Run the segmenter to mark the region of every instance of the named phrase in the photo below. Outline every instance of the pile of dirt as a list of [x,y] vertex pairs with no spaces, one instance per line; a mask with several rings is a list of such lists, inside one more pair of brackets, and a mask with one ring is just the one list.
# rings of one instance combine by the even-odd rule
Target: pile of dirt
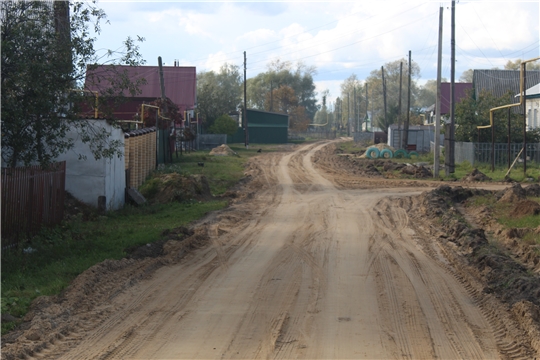
[[396,163],[392,161],[385,161],[383,165],[383,170],[388,172],[393,171],[397,171],[401,170],[408,165],[401,163]]
[[527,198],[528,197],[540,197],[540,185],[538,184],[534,184],[532,185],[531,185],[526,188],[525,189]]
[[[442,233],[440,240],[442,244],[446,246],[449,251],[456,251],[472,267],[476,269],[475,273],[485,285],[483,291],[488,294],[493,293],[504,302],[513,305],[523,300],[531,302],[536,306],[540,306],[540,277],[507,253],[491,245],[483,229],[473,227],[465,220],[464,216],[457,208],[459,203],[475,195],[485,195],[492,192],[486,190],[466,189],[459,187],[440,186],[433,191],[420,195],[423,206],[419,209],[423,216],[433,219]],[[515,186],[504,191],[504,195],[520,191]]]
[[140,190],[150,203],[156,203],[181,202],[204,201],[212,199],[212,195],[210,189],[207,178],[203,175],[184,175],[176,173],[170,173],[166,174],[159,174],[149,181],[149,184]]
[[474,182],[491,181],[492,179],[481,172],[478,169],[474,169],[471,173],[467,174],[461,181]]
[[521,201],[525,199],[527,195],[526,191],[525,191],[518,182],[512,186],[508,188],[497,193],[496,196],[499,202],[516,203]]
[[238,154],[231,149],[225,144],[223,144],[219,146],[215,148],[214,148],[210,151],[209,155],[220,156],[229,156],[236,155]]
[[531,215],[536,215],[540,214],[540,205],[538,202],[531,200],[526,199],[519,202],[515,205],[514,209],[510,212],[510,216],[515,217],[521,217]]
[[416,166],[418,165],[407,164],[407,166],[405,166],[401,169],[401,173],[407,175],[411,175],[415,177],[416,178],[432,178],[433,176],[431,170],[421,165]]

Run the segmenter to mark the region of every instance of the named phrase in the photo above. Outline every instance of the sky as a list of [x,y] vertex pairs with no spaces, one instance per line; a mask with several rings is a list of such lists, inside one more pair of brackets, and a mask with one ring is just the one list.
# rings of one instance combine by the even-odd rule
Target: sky
[[[437,53],[439,10],[443,6],[443,44],[442,77],[450,80],[451,24],[451,2],[404,0],[308,1],[221,1],[217,2],[197,1],[117,1],[99,0],[97,6],[104,10],[110,23],[102,25],[102,31],[97,37],[95,48],[102,52],[106,49],[117,50],[127,37],[145,37],[139,48],[147,65],[158,65],[158,56],[162,57],[164,65],[172,66],[177,59],[181,66],[196,66],[197,71],[217,71],[225,63],[237,65],[243,70],[244,50],[247,55],[247,77],[251,78],[266,70],[269,63],[276,60],[305,64],[316,68],[314,79],[319,94],[328,89],[330,102],[340,95],[340,84],[353,73],[361,81],[386,63],[402,59],[407,60],[409,51],[421,70],[420,84],[437,77]],[[502,68],[510,60],[540,58],[540,6],[538,0],[484,1],[483,0],[456,1],[455,11],[456,27],[456,82],[464,70]]]

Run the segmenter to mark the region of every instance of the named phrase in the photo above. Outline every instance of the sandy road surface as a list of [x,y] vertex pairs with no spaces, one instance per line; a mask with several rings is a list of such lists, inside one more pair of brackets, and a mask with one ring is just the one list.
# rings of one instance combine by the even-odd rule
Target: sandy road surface
[[[149,280],[142,281],[111,300],[107,306],[111,315],[73,344],[61,355],[63,359],[211,359],[227,358],[380,359],[490,359],[499,358],[496,335],[476,303],[440,260],[425,251],[426,239],[419,240],[409,217],[402,208],[394,207],[387,197],[418,194],[423,189],[407,188],[340,190],[313,167],[312,156],[326,144],[309,144],[291,153],[262,157],[266,188],[255,195],[250,210],[231,209],[227,220],[211,225],[212,245],[191,253],[179,263],[159,268]],[[38,357],[59,356],[45,349]]]

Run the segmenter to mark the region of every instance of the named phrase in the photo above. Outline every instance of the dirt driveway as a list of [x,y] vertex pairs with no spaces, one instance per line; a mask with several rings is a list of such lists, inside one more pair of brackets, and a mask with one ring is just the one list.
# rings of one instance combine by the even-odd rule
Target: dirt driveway
[[410,200],[395,204],[427,189],[413,184],[394,182],[381,186],[381,180],[360,182],[344,174],[325,172],[318,154],[328,143],[308,144],[288,153],[263,154],[248,169],[253,179],[244,193],[245,197],[223,212],[206,219],[199,224],[194,243],[208,241],[207,245],[188,252],[186,243],[170,243],[165,246],[167,255],[160,259],[127,260],[102,264],[83,274],[65,294],[63,302],[45,302],[36,305],[26,338],[3,347],[4,354],[18,356],[21,352],[41,358],[84,359],[260,359],[264,358],[341,359],[468,359],[531,358],[533,350],[508,334],[497,316],[457,274],[452,264],[428,233],[421,231],[422,220],[408,211],[418,205]]

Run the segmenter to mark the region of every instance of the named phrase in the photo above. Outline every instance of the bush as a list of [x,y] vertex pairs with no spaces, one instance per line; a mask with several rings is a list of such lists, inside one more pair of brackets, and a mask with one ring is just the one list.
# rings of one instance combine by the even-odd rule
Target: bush
[[237,132],[238,128],[238,124],[234,119],[227,115],[222,115],[216,119],[213,125],[209,129],[211,133],[218,134],[222,134],[233,135]]

